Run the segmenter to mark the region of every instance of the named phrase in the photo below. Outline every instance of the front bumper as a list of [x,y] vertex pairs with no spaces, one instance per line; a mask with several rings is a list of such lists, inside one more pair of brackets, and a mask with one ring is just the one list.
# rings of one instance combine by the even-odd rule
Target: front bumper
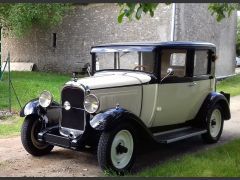
[[62,136],[59,132],[59,126],[52,126],[54,127],[47,128],[44,130],[38,133],[38,140],[42,142],[46,142],[50,144],[62,147],[76,150],[81,148],[81,145],[82,135],[80,135],[76,138],[73,139],[73,138]]

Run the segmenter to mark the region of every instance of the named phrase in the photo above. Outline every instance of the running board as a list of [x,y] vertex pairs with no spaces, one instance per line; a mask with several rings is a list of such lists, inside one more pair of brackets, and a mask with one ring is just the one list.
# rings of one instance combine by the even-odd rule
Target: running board
[[181,140],[195,136],[203,134],[207,132],[207,130],[206,129],[202,129],[190,127],[185,127],[183,128],[177,129],[164,132],[157,133],[153,134],[156,141],[160,143],[164,143],[166,144]]

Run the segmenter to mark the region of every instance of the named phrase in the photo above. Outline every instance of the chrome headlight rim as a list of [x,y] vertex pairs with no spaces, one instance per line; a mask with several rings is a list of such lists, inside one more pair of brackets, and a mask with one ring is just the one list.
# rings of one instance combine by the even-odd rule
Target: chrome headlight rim
[[[39,101],[39,105],[44,108],[45,108],[49,107],[53,100],[53,96],[51,92],[46,90],[45,90],[41,92],[39,96],[39,100],[37,101]],[[45,104],[40,100],[43,99],[44,99],[45,98],[45,100],[46,104]],[[46,98],[43,96],[47,96],[47,98]]]
[[[89,94],[85,96],[83,106],[84,104],[84,110],[91,114],[95,113],[99,110],[100,106],[100,102],[96,95],[92,94]],[[85,101],[88,97],[92,97],[91,96],[95,99],[98,105],[98,107],[93,111],[89,111],[89,110],[85,105]]]

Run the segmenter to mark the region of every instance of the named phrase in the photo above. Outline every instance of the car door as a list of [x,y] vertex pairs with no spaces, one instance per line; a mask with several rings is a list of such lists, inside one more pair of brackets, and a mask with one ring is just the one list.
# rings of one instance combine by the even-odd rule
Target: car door
[[200,108],[207,95],[212,91],[214,90],[214,84],[215,84],[211,70],[211,61],[212,53],[211,51],[206,49],[207,50],[201,49],[203,50],[196,50],[194,51],[193,76],[193,82],[195,86],[194,85],[193,91],[194,89],[195,98],[193,98],[192,107],[193,107],[191,112],[192,116],[196,115]]
[[[162,49],[161,54],[160,63],[161,79],[165,78],[158,85],[158,90],[157,103],[155,113],[155,117],[153,122],[152,127],[168,125],[184,123],[184,122],[193,118],[193,113],[192,113],[193,106],[196,90],[196,84],[191,76],[190,70],[191,66],[189,62],[191,56],[189,55],[190,51],[183,49]],[[166,74],[168,68],[172,68],[174,72],[174,75],[164,78]]]

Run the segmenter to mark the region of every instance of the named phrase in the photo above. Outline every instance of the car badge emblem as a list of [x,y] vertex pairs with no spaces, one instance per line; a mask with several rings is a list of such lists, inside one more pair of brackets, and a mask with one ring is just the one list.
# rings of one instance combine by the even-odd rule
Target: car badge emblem
[[70,110],[71,109],[71,105],[70,105],[69,101],[65,101],[63,105],[65,110]]

